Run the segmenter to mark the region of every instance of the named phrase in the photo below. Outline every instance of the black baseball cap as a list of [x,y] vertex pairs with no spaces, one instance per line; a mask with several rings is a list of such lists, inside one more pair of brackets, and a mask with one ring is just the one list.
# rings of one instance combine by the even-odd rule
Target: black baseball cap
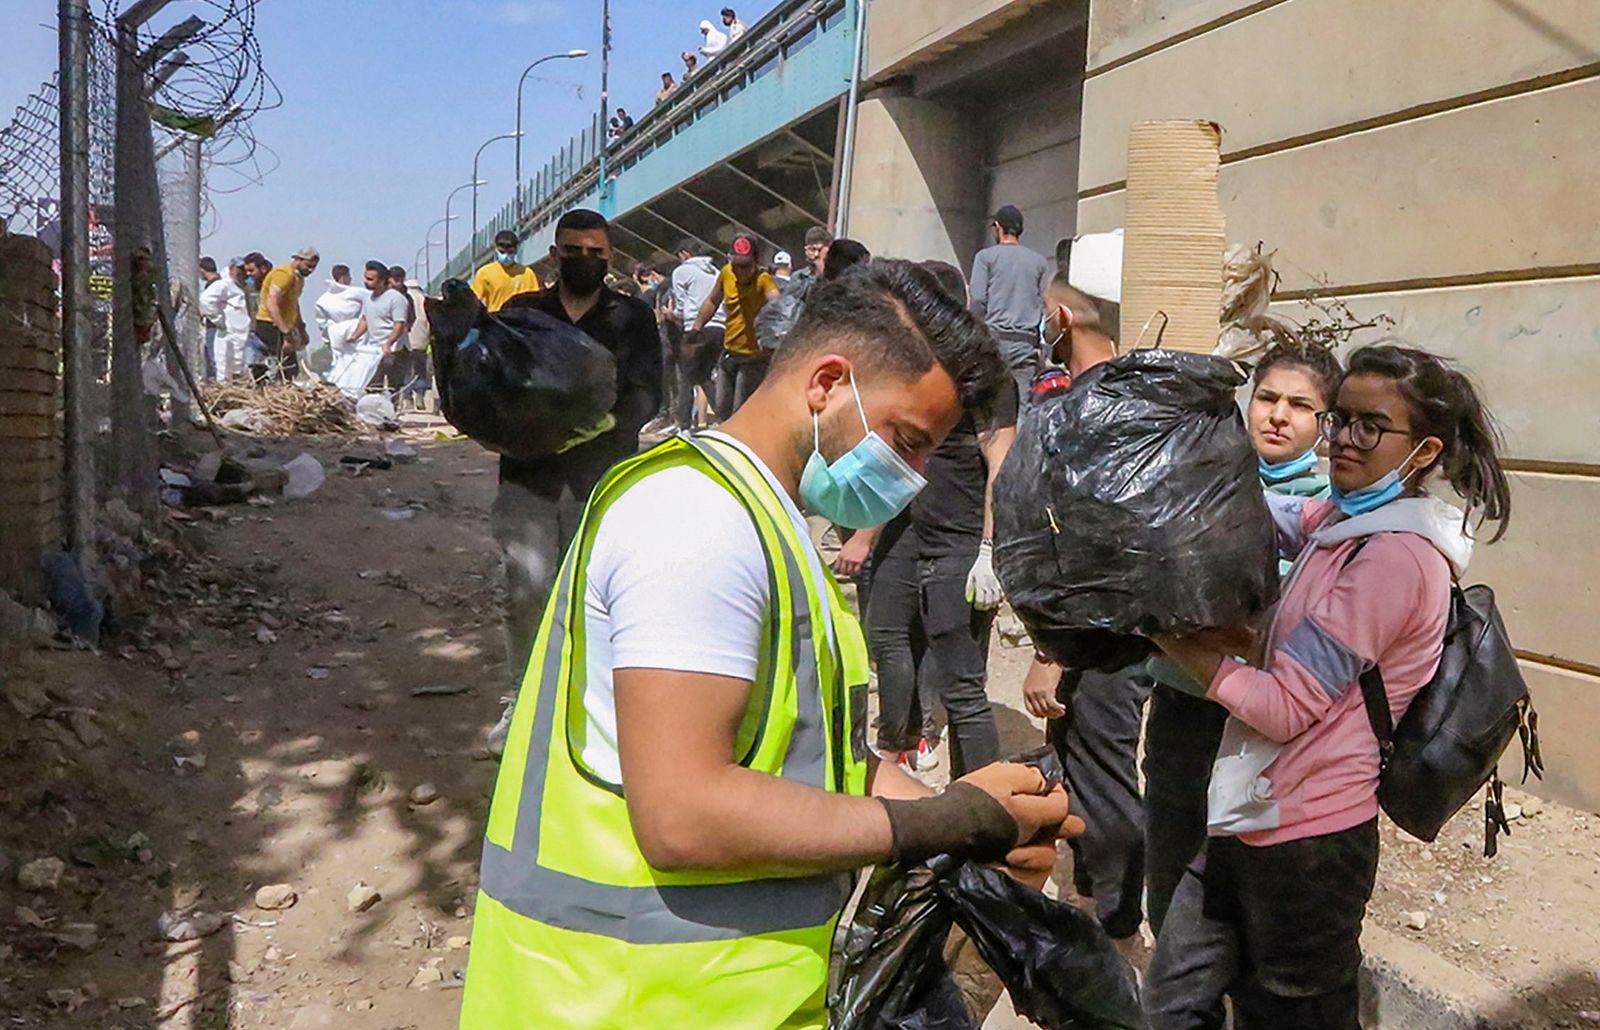
[[999,208],[994,214],[992,219],[1002,230],[1011,235],[1020,235],[1024,228],[1024,220],[1021,211],[1013,205],[1006,205]]

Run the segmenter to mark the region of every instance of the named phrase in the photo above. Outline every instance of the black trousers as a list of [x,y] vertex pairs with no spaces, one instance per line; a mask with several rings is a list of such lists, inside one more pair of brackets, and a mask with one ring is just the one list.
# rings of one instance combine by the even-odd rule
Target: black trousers
[[1137,753],[1144,705],[1152,685],[1142,661],[1114,673],[1065,671],[1059,696],[1069,715],[1050,721],[1046,731],[1063,762],[1074,813],[1085,819],[1085,833],[1069,842],[1074,854],[1074,884],[1079,895],[1094,898],[1098,920],[1111,938],[1120,939],[1134,935],[1143,919],[1142,902],[1145,873],[1144,826],[1138,780]]
[[1359,1030],[1360,930],[1374,884],[1380,848],[1376,818],[1347,830],[1263,847],[1249,846],[1232,837],[1211,838],[1178,887],[1146,979],[1145,1008],[1153,1030],[1211,1030],[1225,1025],[1215,999],[1221,991],[1233,998],[1235,1030]]
[[1145,857],[1148,915],[1154,933],[1160,934],[1172,897],[1186,869],[1206,843],[1208,780],[1227,718],[1227,710],[1214,702],[1157,683],[1152,687],[1145,729],[1144,790]]
[[[675,354],[676,373],[673,383],[673,400],[672,415],[676,424],[686,430],[695,427],[695,387],[703,389],[709,399],[712,395],[712,376],[723,351],[723,330],[719,328],[707,328],[697,333],[688,331],[680,339]],[[719,410],[715,414],[726,418],[726,413]]]
[[[995,612],[975,610],[965,599],[965,581],[976,555],[976,540],[972,553],[917,559],[891,553],[875,563],[867,622],[867,636],[878,670],[880,697],[879,749],[886,751],[912,751],[923,734],[927,710],[934,698],[944,706],[948,720],[952,778],[957,778],[999,758],[998,730],[986,692],[988,643]],[[919,635],[926,645],[920,657],[915,648]]]
[[720,359],[716,406],[720,417],[726,419],[736,412],[763,381],[770,365],[771,352],[762,350],[756,354],[748,355],[725,352]]

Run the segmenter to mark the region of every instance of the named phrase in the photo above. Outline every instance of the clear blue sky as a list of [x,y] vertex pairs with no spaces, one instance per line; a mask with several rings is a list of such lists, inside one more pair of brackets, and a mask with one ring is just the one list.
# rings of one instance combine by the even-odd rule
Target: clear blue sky
[[[473,153],[485,139],[514,129],[515,83],[525,65],[545,54],[583,47],[590,58],[547,62],[534,72],[525,91],[523,165],[527,176],[579,130],[588,126],[599,100],[600,0],[392,0],[379,4],[349,0],[264,0],[257,9],[257,29],[268,70],[284,95],[283,107],[257,116],[254,133],[282,162],[260,185],[214,198],[219,218],[201,251],[219,258],[256,249],[279,261],[307,242],[321,249],[324,268],[335,261],[355,265],[371,258],[411,267],[428,225],[442,216],[447,192],[470,179]],[[713,20],[726,0],[612,0],[613,45],[611,99],[637,115],[651,107],[661,71],[681,71],[680,52],[699,46],[699,21]],[[56,63],[55,0],[1,0],[7,30],[0,34],[0,118],[9,121],[14,108],[52,72]],[[485,219],[511,197],[513,148],[504,140],[483,152],[479,219]],[[459,246],[467,230],[470,195],[463,191],[453,206],[452,245]],[[204,17],[209,5],[175,0],[160,18],[163,25],[194,12]],[[771,9],[775,0],[739,0],[732,4],[748,24]],[[236,177],[219,175],[217,186],[237,186]],[[443,256],[434,248],[435,269]]]

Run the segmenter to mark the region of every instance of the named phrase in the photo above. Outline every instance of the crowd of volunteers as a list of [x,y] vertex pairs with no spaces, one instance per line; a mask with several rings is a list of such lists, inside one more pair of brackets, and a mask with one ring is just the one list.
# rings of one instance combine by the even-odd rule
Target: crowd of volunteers
[[[397,408],[408,405],[423,411],[431,385],[427,327],[421,284],[401,266],[370,260],[364,263],[362,283],[353,285],[350,265],[334,264],[322,294],[315,299],[313,327],[308,328],[301,309],[304,285],[321,264],[318,249],[307,246],[297,251],[288,262],[276,266],[258,251],[228,260],[225,272],[212,257],[201,257],[198,307],[205,329],[205,380],[222,382],[247,377],[253,382],[322,380],[334,384],[354,399],[371,392],[385,394]],[[524,288],[535,288],[538,282],[530,277],[518,283]]]
[[[1031,408],[1120,354],[1117,281],[1051,262],[1023,244],[1024,215],[1009,205],[996,211],[969,280],[950,263],[874,258],[861,243],[808,230],[800,264],[744,233],[727,240],[724,261],[686,238],[670,262],[614,270],[609,223],[579,209],[560,218],[541,274],[519,262],[517,235],[503,232],[471,287],[488,313],[527,308],[580,329],[616,359],[617,397],[607,427],[552,455],[503,457],[492,523],[507,573],[508,704],[488,743],[502,765],[488,820],[461,1026],[474,1030],[526,1027],[824,1027],[833,932],[859,869],[946,854],[996,864],[1041,887],[1067,842],[1077,887],[1120,950],[1144,963],[1143,997],[1151,1027],[1356,1028],[1361,922],[1377,869],[1379,749],[1356,680],[1378,667],[1396,719],[1439,664],[1453,583],[1466,570],[1477,522],[1507,522],[1510,500],[1491,418],[1468,377],[1444,358],[1390,341],[1336,354],[1284,332],[1255,364],[1242,412],[1283,555],[1281,596],[1267,623],[1153,638],[1159,656],[1114,672],[1059,667],[1036,655],[1022,692],[1066,770],[1064,788],[1003,755],[988,682],[991,631],[1004,594],[994,565],[994,480]],[[381,314],[362,297],[362,333],[398,340],[401,311]],[[831,523],[841,545],[830,563],[813,541]],[[1139,954],[1144,922],[1155,932],[1154,954]],[[943,766],[951,782],[939,792],[926,785]]]

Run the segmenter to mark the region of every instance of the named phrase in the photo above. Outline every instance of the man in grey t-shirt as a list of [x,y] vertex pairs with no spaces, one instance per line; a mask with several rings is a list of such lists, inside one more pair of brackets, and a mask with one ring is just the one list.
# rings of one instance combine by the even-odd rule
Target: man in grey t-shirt
[[382,348],[382,359],[372,383],[395,397],[406,381],[406,356],[403,351],[397,352],[397,344],[403,337],[408,326],[409,303],[405,295],[391,288],[388,267],[379,261],[370,261],[365,265],[364,283],[371,292],[364,305],[361,318],[352,337],[361,340],[365,346]]
[[971,303],[975,315],[984,320],[999,343],[1002,354],[1018,383],[1019,396],[1025,403],[1041,360],[1039,326],[1044,308],[1044,295],[1054,273],[1046,258],[1019,243],[1024,227],[1022,212],[1009,204],[998,209],[990,223],[996,243],[976,254],[970,282]]

